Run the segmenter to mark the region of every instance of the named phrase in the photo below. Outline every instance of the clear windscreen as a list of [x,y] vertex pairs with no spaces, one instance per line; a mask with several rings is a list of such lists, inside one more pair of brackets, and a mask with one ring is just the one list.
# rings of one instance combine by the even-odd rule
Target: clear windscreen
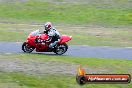
[[38,30],[34,30],[36,31],[31,32],[32,36],[36,36],[39,35],[40,31]]

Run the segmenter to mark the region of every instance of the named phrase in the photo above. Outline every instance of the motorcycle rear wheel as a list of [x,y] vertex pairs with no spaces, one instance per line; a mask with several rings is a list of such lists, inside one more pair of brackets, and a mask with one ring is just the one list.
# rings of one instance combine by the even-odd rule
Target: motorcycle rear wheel
[[65,53],[67,51],[68,47],[69,46],[65,43],[61,45],[59,45],[55,48],[54,53],[58,54],[56,55],[61,55]]
[[24,42],[22,45],[22,50],[27,53],[31,53],[35,48],[30,46],[28,43]]

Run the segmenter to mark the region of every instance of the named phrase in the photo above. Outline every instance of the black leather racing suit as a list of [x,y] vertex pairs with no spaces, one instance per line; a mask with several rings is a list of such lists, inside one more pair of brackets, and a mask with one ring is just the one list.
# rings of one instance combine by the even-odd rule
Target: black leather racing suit
[[51,42],[51,45],[50,43],[49,48],[52,48],[57,45],[57,44],[60,40],[61,37],[59,32],[54,28],[53,28],[48,31],[44,31],[47,35],[48,33],[48,38],[49,39],[45,40]]

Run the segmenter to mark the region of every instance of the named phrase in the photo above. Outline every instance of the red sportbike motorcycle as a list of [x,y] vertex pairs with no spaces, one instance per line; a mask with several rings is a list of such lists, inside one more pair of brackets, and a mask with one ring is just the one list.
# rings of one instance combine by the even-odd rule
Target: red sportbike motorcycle
[[55,46],[52,50],[48,48],[48,47],[51,42],[36,42],[36,37],[37,39],[39,35],[40,40],[44,40],[48,39],[48,35],[46,34],[39,34],[39,30],[38,30],[31,32],[27,38],[26,43],[25,41],[22,45],[22,50],[27,53],[31,53],[35,48],[36,52],[53,52],[59,55],[60,55],[64,54],[67,50],[68,49],[68,45],[65,43],[71,40],[72,38],[72,36],[62,35],[61,38],[60,42]]

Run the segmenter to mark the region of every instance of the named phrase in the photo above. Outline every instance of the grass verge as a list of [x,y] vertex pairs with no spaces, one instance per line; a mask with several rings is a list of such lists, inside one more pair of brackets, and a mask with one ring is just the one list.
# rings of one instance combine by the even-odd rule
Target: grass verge
[[[102,88],[110,88],[108,87],[115,88],[131,88],[132,86],[131,82],[130,84],[89,84],[82,86],[78,85],[75,80],[75,76],[71,75],[53,74],[55,75],[44,74],[44,76],[38,76],[26,74],[18,72],[10,72],[12,73],[4,72],[0,72],[0,88],[6,87],[15,88],[51,88],[88,88],[86,87],[95,88],[95,87]],[[79,58],[75,57],[57,56],[51,56],[39,54],[29,54],[11,55],[3,55],[5,54],[1,55],[1,58],[8,58],[12,59],[16,58],[24,60],[31,59],[40,61],[42,64],[42,62],[51,61],[56,61],[61,63],[62,62],[68,62],[72,64],[72,63],[77,64],[82,64],[83,68],[84,67],[90,68],[98,70],[104,69],[102,70],[106,69],[110,72],[107,73],[127,73],[132,74],[131,70],[132,64],[131,65],[132,61],[130,60],[123,60],[107,59],[89,58]],[[87,73],[89,73],[88,71]]]
[[131,85],[129,84],[113,84],[115,85],[111,84],[89,84],[82,86],[78,85],[75,80],[75,77],[74,76],[58,75],[47,75],[42,77],[38,77],[26,75],[21,73],[0,73],[0,88],[10,88],[8,87],[13,88],[88,88],[86,87],[95,88],[95,87],[102,88],[110,88],[108,87],[115,88],[131,88]]
[[126,4],[130,3],[127,1],[121,2],[117,2],[113,0],[112,2],[117,5],[112,6],[110,3],[106,4],[102,2],[103,3],[97,3],[98,1],[94,3],[89,3],[81,4],[81,2],[77,4],[73,3],[69,4],[58,4],[46,2],[34,0],[30,0],[22,3],[17,2],[9,3],[1,3],[0,6],[0,16],[1,20],[9,22],[9,21],[13,22],[42,22],[49,21],[57,23],[76,24],[87,24],[106,25],[120,25],[131,26],[132,22],[132,11],[130,7],[130,4],[128,7],[124,8],[124,5],[127,6]]
[[117,73],[128,73],[132,74],[131,68],[132,66],[132,62],[131,60],[127,60],[113,59],[93,58],[86,58],[74,57],[64,56],[60,56],[52,55],[52,56],[41,54],[22,54],[18,55],[7,55],[3,57],[4,59],[4,57],[9,58],[14,58],[25,59],[29,59],[40,60],[41,62],[45,61],[43,62],[50,61],[57,61],[61,63],[62,62],[68,62],[72,64],[72,63],[80,65],[83,65],[87,67],[91,67],[97,69],[108,69],[108,72],[110,69],[110,72]]
[[[79,27],[74,26],[70,27],[64,26],[58,26],[56,27],[60,32],[62,34],[69,35],[73,36],[73,38],[69,43],[69,44],[76,45],[82,45],[99,46],[107,46],[124,47],[131,47],[132,45],[132,36],[131,34],[132,30],[128,28],[106,28],[100,27],[102,28],[94,27],[87,27],[77,26]],[[22,42],[26,40],[26,38],[31,31],[38,29],[43,29],[43,26],[41,25],[37,25],[21,24],[0,24],[0,41],[17,42]]]

